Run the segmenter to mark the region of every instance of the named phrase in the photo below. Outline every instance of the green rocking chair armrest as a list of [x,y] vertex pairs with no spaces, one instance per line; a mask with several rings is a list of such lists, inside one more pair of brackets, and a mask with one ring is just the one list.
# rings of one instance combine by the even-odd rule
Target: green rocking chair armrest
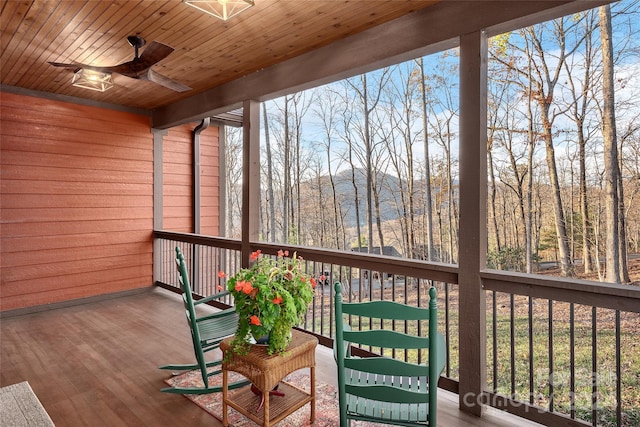
[[210,302],[216,300],[220,299],[228,295],[230,295],[230,291],[222,291],[224,292],[217,293],[194,301],[194,305],[197,305]]

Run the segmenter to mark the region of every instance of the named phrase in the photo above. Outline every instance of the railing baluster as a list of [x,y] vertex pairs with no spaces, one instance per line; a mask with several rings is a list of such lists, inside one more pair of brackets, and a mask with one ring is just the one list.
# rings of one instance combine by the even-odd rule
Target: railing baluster
[[575,407],[575,392],[576,394],[575,385],[575,312],[574,303],[570,303],[570,309],[569,314],[570,318],[569,322],[570,334],[569,338],[570,354],[570,395],[569,393],[570,401],[570,418],[574,420],[576,416]]
[[597,412],[597,394],[598,390],[597,365],[597,322],[596,317],[597,311],[596,307],[592,307],[592,370],[591,374],[592,386],[592,424],[594,427],[597,426],[598,415]]
[[[423,292],[421,292],[423,284],[428,281],[424,279],[418,279],[418,285],[416,290],[417,300],[416,305],[419,307],[423,306],[422,305],[422,299],[421,301],[422,293]],[[417,327],[418,332],[418,336],[422,336],[422,322],[418,322]],[[418,352],[418,359],[417,363],[422,363],[422,352]],[[394,284],[394,292],[392,293],[395,297],[395,281]]]
[[515,327],[515,306],[514,295],[510,294],[510,333],[510,377],[511,397],[515,399],[516,397],[516,367],[517,369],[515,358],[515,336],[516,332]]
[[493,391],[497,392],[498,387],[498,383],[497,360],[497,354],[498,356],[497,347],[497,312],[496,295],[496,291],[492,291],[492,356],[492,363]]
[[529,403],[532,404],[534,403],[534,362],[533,339],[533,302],[531,297],[528,297],[528,323],[529,331],[528,329],[529,349]]
[[554,413],[554,386],[553,382],[554,378],[554,343],[553,336],[554,338],[553,327],[553,300],[548,300],[548,362],[549,406],[549,411]]
[[[450,317],[450,307],[449,286],[446,282],[444,285],[445,293],[445,340],[447,349],[451,348],[451,344]],[[451,360],[450,353],[448,350],[446,353],[446,375],[451,377]],[[457,326],[460,327],[460,325]]]
[[616,424],[618,427],[621,426],[622,418],[622,406],[621,383],[621,340],[620,336],[621,332],[620,317],[620,310],[615,310],[615,341],[616,343],[615,348],[616,370]]

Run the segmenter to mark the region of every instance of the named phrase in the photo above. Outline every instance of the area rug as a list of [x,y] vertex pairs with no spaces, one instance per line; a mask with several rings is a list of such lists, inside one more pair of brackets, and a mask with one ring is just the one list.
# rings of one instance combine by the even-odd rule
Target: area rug
[[[322,427],[339,426],[339,416],[337,391],[335,387],[325,383],[316,377],[316,414],[314,423],[310,423],[310,405],[306,405],[275,425],[279,427],[296,427],[311,426]],[[204,395],[184,395],[190,400],[216,418],[222,421],[222,392]],[[168,385],[185,387],[202,386],[200,371],[191,371],[165,380]],[[286,381],[308,392],[310,382],[307,368],[293,373],[286,377]],[[229,407],[228,418],[231,427],[243,427],[256,426],[253,422],[233,409]],[[352,422],[352,426],[364,427],[369,426],[377,426],[382,424],[359,422]],[[221,384],[222,378],[220,374],[209,379],[210,384],[216,385]],[[231,372],[229,378],[230,383],[244,378]],[[277,395],[270,398],[277,399]],[[256,407],[258,400],[256,396]]]
[[53,422],[33,391],[28,382],[24,382],[18,383],[0,388],[0,425],[4,426],[19,427],[27,426],[40,427],[54,426]]

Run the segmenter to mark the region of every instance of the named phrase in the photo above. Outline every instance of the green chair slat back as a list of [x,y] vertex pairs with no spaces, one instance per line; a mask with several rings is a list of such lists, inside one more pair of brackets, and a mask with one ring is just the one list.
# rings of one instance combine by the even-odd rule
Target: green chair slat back
[[[202,378],[203,387],[168,387],[160,390],[167,393],[190,394],[203,394],[214,393],[222,391],[222,385],[210,386],[209,382],[210,378],[221,373],[219,368],[209,370],[222,364],[221,354],[211,360],[207,360],[205,353],[218,349],[221,341],[235,333],[238,321],[238,316],[233,307],[222,310],[198,317],[195,306],[229,295],[227,291],[217,293],[202,299],[195,300],[190,285],[189,276],[184,257],[179,247],[176,247],[176,263],[178,270],[183,303],[188,326],[190,331],[196,362],[195,364],[178,364],[162,365],[160,369],[176,371],[199,370]],[[249,381],[244,380],[229,384],[229,390],[247,385]]]
[[[339,282],[335,284],[335,312],[336,332],[334,351],[338,369],[339,401],[341,427],[349,426],[351,420],[359,420],[409,426],[419,425],[437,426],[437,382],[444,368],[446,352],[444,336],[437,331],[437,314],[436,291],[433,287],[429,290],[429,307],[417,307],[391,301],[375,301],[356,303],[343,303],[342,288]],[[399,360],[384,356],[365,358],[353,356],[350,351],[352,345],[370,346],[375,348],[396,349],[413,354],[423,349],[428,349],[428,364]],[[416,324],[420,322],[428,322],[428,336],[418,336],[417,329],[412,333],[408,330],[401,332],[390,329],[361,329],[360,319],[369,319],[368,325],[388,325],[406,321]]]

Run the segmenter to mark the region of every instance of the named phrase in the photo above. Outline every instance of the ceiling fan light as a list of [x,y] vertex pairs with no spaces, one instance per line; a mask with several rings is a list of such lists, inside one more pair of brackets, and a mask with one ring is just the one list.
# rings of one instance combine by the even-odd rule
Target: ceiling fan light
[[255,4],[254,0],[184,0],[184,3],[227,22],[232,17],[251,7]]
[[72,85],[78,87],[103,92],[113,87],[114,85],[111,73],[107,73],[98,71],[81,68],[75,72],[72,81]]

